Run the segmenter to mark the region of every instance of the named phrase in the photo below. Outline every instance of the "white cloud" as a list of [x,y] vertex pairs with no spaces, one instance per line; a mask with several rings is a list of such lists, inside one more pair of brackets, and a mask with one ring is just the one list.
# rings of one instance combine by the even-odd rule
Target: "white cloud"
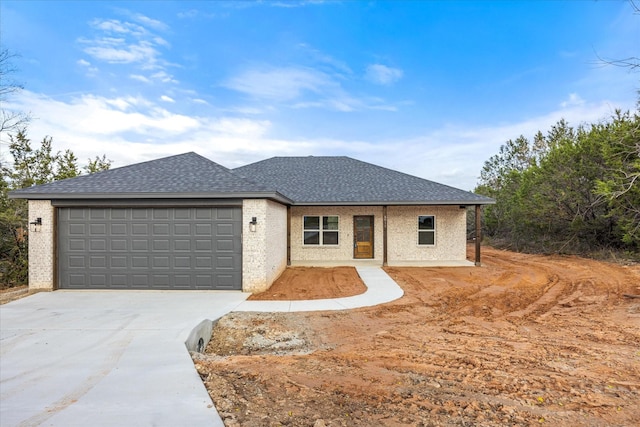
[[395,106],[387,105],[381,98],[363,97],[354,97],[343,88],[341,82],[328,73],[310,68],[300,67],[288,67],[280,68],[270,67],[268,68],[250,69],[224,82],[223,86],[261,100],[265,100],[282,103],[288,103],[291,108],[320,108],[344,112],[350,112],[371,109],[378,109],[392,111],[397,110]]
[[86,67],[90,67],[91,65],[91,63],[83,59],[81,59],[77,61],[77,64]]
[[87,40],[81,40],[81,43],[90,44],[83,51],[96,59],[112,63],[118,63],[122,64],[133,63],[143,63],[149,65],[155,64],[159,55],[158,50],[154,48],[152,44],[145,41],[129,44],[123,38],[116,38],[106,37],[101,39]]
[[[162,57],[161,49],[170,46],[166,40],[148,29],[166,30],[167,26],[161,22],[141,15],[132,15],[132,19],[140,23],[129,22],[113,19],[94,19],[89,24],[95,33],[94,37],[88,38],[78,38],[78,43],[83,47],[83,51],[95,60],[111,64],[130,65],[138,69],[130,74],[131,78],[147,83],[154,81],[164,83],[177,83],[173,77],[165,70],[169,65]],[[150,75],[146,75],[149,70],[154,73]]]
[[381,64],[372,64],[367,67],[365,77],[368,80],[374,83],[384,85],[388,85],[392,84],[401,79],[403,75],[403,71],[401,69],[389,67]]
[[257,69],[248,70],[224,82],[223,86],[246,94],[254,97],[268,99],[278,101],[288,101],[301,97],[304,92],[313,92],[318,93],[327,88],[335,85],[327,74],[312,69],[304,68],[290,68],[279,68]]
[[163,31],[168,29],[168,26],[164,23],[160,21],[141,14],[132,14],[132,18],[148,27],[154,28],[154,29]]
[[129,77],[132,79],[145,83],[149,84],[151,81],[150,79],[142,75],[138,74],[131,74]]
[[585,102],[579,95],[575,93],[570,93],[568,99],[566,100],[561,102],[560,105],[563,109],[564,108],[575,106],[580,106],[584,104]]
[[175,100],[169,96],[163,95],[159,99],[165,102],[171,103],[175,103]]
[[283,127],[287,124],[238,116],[238,112],[222,114],[218,116],[187,116],[162,107],[147,99],[139,97],[104,97],[85,95],[66,102],[24,91],[18,97],[19,102],[9,107],[32,112],[36,119],[29,125],[29,136],[34,142],[46,135],[52,135],[55,150],[71,149],[81,160],[105,154],[118,166],[189,151],[195,151],[227,167],[235,167],[273,156],[304,155],[345,155],[467,190],[474,188],[484,161],[497,152],[502,144],[521,135],[532,138],[538,130],[545,132],[562,117],[575,127],[585,123],[594,123],[611,116],[616,108],[632,108],[608,101],[589,102],[582,100],[546,114],[511,123],[473,127],[459,121],[412,137],[381,140],[330,139],[319,137],[293,138],[274,138],[271,134],[272,128]]

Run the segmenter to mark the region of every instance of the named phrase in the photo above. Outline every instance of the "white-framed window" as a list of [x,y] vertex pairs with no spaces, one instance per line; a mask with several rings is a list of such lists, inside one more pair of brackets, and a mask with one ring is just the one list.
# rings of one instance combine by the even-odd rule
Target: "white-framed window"
[[337,246],[339,243],[339,217],[332,215],[330,216],[303,216],[303,245]]
[[422,215],[418,217],[418,245],[425,246],[435,246],[435,239],[436,225],[435,216],[431,215]]

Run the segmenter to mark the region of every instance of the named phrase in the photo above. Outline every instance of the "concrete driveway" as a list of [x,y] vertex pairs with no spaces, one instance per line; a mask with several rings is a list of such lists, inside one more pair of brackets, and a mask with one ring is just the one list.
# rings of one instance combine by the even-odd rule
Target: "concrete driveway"
[[0,423],[1,427],[18,426],[178,426],[182,425],[223,426],[221,421],[194,367],[184,343],[192,329],[205,319],[216,319],[237,307],[249,295],[238,292],[158,291],[58,291],[38,294],[0,306]]

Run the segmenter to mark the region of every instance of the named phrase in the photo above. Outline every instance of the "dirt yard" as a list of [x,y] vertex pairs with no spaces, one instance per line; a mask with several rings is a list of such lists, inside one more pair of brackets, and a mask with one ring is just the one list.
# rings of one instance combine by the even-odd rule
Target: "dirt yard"
[[[542,425],[565,426],[640,426],[640,299],[628,298],[623,294],[640,294],[640,267],[611,264],[573,257],[542,257],[483,248],[483,268],[387,268],[388,273],[402,286],[406,296],[392,303],[349,311],[281,314],[232,313],[219,320],[205,355],[194,354],[195,364],[226,426],[521,426]],[[286,289],[278,290],[283,298],[288,298]]]
[[306,267],[287,268],[266,292],[251,295],[248,300],[305,300],[331,298],[352,296],[364,293],[366,289],[355,268],[345,267],[332,268]]

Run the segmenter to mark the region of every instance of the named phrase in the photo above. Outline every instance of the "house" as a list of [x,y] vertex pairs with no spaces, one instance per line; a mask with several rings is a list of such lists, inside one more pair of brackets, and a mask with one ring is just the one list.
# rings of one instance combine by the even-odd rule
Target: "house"
[[[29,287],[34,289],[211,289],[256,292],[266,290],[288,265],[323,266],[350,266],[367,265],[414,266],[473,265],[466,260],[466,206],[475,206],[478,214],[480,205],[495,203],[489,198],[346,157],[276,157],[231,170],[192,152],[14,191],[8,197],[29,199]],[[476,263],[480,263],[479,242],[476,251]]]

